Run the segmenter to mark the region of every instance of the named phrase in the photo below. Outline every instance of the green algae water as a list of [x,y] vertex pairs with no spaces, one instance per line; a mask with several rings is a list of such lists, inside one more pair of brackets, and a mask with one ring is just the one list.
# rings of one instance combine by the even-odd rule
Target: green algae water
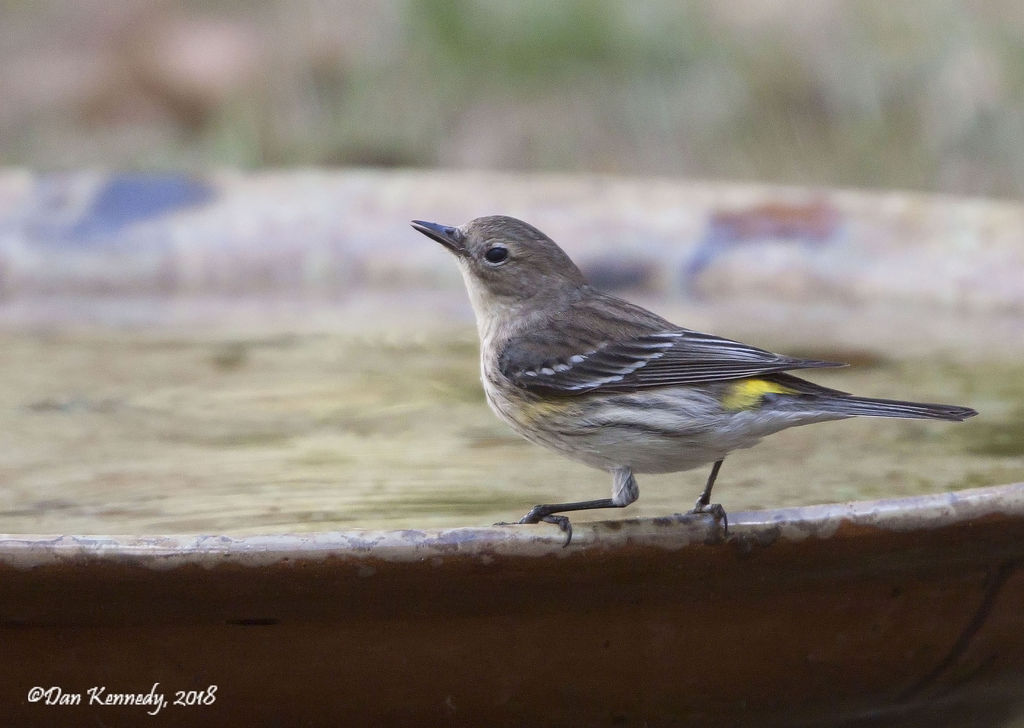
[[[144,333],[106,328],[7,330],[0,337],[0,533],[158,534],[184,532],[242,534],[369,528],[410,528],[479,525],[518,519],[534,504],[606,497],[611,477],[525,442],[497,421],[486,406],[477,376],[477,345],[470,325],[426,333],[271,333],[249,336],[146,329]],[[976,407],[982,414],[964,423],[887,420],[851,420],[796,428],[771,436],[753,449],[735,452],[725,461],[715,496],[730,511],[907,495],[1024,481],[1024,362],[1012,359],[966,363],[929,357],[903,359],[863,354],[850,368],[808,375],[821,384],[865,395],[946,402]],[[690,509],[708,473],[703,469],[676,474],[639,476],[640,500],[625,511],[596,511],[575,516],[580,521],[670,514]],[[787,353],[833,357],[836,352],[789,349]]]

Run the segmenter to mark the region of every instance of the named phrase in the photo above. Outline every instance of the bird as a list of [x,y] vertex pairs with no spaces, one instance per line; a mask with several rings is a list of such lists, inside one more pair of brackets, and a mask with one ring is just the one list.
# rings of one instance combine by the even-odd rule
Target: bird
[[527,222],[505,215],[480,216],[458,227],[414,219],[411,227],[443,246],[457,259],[475,317],[480,344],[481,379],[486,400],[496,416],[525,438],[569,458],[612,474],[610,498],[535,505],[518,523],[551,523],[561,528],[567,546],[573,537],[568,512],[626,507],[639,497],[636,473],[672,473],[711,465],[707,481],[690,514],[709,514],[728,534],[728,516],[721,503],[711,503],[711,494],[725,457],[734,450],[751,447],[768,435],[790,427],[858,416],[962,421],[977,414],[974,409],[960,406],[860,397],[813,383],[789,372],[846,366],[836,362],[786,356],[729,339],[681,327],[646,309],[592,287],[568,255],[551,238]]

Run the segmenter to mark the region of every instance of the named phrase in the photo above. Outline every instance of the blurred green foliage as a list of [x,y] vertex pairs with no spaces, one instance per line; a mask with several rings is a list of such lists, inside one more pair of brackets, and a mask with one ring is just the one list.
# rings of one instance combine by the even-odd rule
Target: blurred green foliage
[[43,168],[90,165],[142,168],[289,165],[406,165],[669,175],[841,186],[892,187],[1017,197],[1024,188],[1024,5],[1004,0],[893,3],[879,0],[797,2],[626,0],[414,0],[365,3],[354,0],[277,0],[257,5],[221,0],[188,3],[44,0],[0,5],[6,40],[0,47],[0,160]]

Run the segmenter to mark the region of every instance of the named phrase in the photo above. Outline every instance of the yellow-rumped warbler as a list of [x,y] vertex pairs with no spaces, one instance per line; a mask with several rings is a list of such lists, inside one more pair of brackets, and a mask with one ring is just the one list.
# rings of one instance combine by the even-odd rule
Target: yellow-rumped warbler
[[734,449],[750,447],[765,436],[789,427],[860,415],[961,421],[978,413],[967,407],[854,397],[787,374],[786,370],[841,366],[837,363],[783,356],[730,340],[682,328],[644,309],[590,287],[575,264],[557,244],[533,226],[508,216],[479,217],[460,227],[413,220],[413,228],[443,245],[457,257],[475,314],[481,345],[482,379],[486,400],[497,415],[525,438],[581,462],[610,472],[613,477],[612,498],[535,506],[519,523],[549,522],[559,526],[571,540],[571,525],[562,512],[627,506],[639,497],[634,473],[676,472],[714,463],[706,485],[691,513],[710,512],[717,520],[727,517],[720,504],[710,504],[710,495],[724,457]]

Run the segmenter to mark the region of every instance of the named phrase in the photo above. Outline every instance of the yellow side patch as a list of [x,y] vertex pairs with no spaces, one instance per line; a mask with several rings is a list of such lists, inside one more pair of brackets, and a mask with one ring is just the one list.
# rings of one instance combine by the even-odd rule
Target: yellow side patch
[[764,379],[747,379],[734,382],[728,387],[722,399],[722,405],[725,410],[738,411],[757,407],[764,395],[773,393],[778,394],[795,394],[795,390]]
[[556,416],[565,414],[575,407],[574,403],[566,401],[535,401],[522,403],[518,408],[516,415],[516,419],[531,424],[537,423],[539,421]]

